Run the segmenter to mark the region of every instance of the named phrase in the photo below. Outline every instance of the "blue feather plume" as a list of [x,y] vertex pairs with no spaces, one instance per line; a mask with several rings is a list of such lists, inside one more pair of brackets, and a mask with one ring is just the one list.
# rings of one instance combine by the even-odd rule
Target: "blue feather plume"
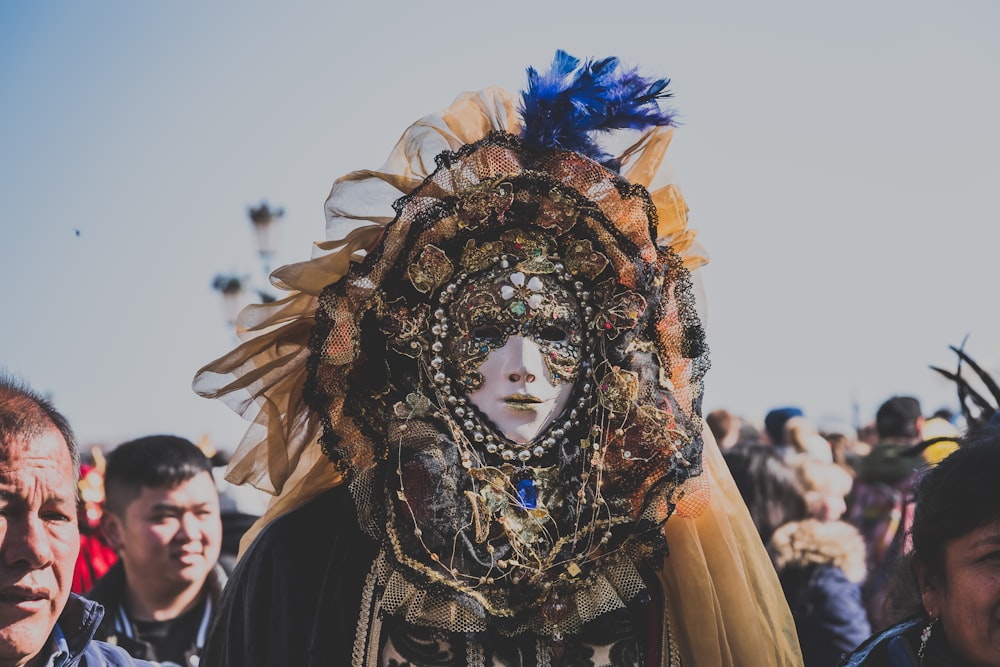
[[534,148],[555,147],[575,151],[616,169],[611,156],[601,149],[597,142],[598,134],[620,129],[646,129],[654,126],[675,125],[675,112],[671,109],[661,109],[658,101],[672,96],[667,89],[669,79],[650,80],[641,76],[636,69],[624,69],[617,58],[582,61],[559,49],[548,72],[540,74],[532,67],[527,68],[528,86],[522,93],[521,114],[525,124],[520,137],[526,146]]

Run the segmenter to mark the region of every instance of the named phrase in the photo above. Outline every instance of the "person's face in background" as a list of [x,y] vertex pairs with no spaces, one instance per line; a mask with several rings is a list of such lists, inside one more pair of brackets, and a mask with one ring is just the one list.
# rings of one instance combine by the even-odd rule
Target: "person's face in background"
[[925,609],[932,618],[940,618],[940,626],[953,649],[976,667],[1000,667],[1000,520],[984,525],[947,543],[944,550],[944,576],[942,581],[921,577],[922,596]]
[[176,594],[193,586],[201,586],[219,558],[222,532],[218,494],[213,478],[208,472],[202,472],[173,486],[143,487],[141,493],[127,505],[123,517],[106,511],[103,525],[111,546],[119,553],[130,585],[138,581],[146,588],[160,591],[166,595]]
[[53,428],[38,436],[21,438],[0,443],[0,665],[25,664],[43,649],[69,597],[74,567],[80,545],[77,518],[77,502],[75,469],[65,440],[57,429]]

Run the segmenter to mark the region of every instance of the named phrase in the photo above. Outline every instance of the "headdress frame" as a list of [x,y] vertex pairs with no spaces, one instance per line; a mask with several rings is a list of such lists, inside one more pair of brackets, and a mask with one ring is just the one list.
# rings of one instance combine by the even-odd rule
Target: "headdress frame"
[[[252,423],[232,459],[226,479],[237,484],[248,483],[275,496],[268,510],[242,541],[244,550],[268,522],[344,481],[320,448],[321,419],[304,401],[310,338],[321,291],[347,274],[352,261],[360,261],[377,242],[391,218],[389,204],[417,187],[432,172],[436,155],[478,141],[493,131],[517,133],[521,123],[514,96],[496,88],[462,95],[446,111],[423,118],[406,131],[382,169],[349,173],[335,182],[326,205],[328,241],[316,245],[324,254],[308,261],[283,267],[272,274],[272,283],[292,293],[276,303],[247,307],[236,323],[243,345],[198,371],[193,384],[197,394],[220,399]],[[664,528],[672,553],[661,573],[672,611],[668,622],[676,631],[686,662],[733,666],[737,664],[792,665],[801,663],[791,619],[774,576],[764,576],[770,568],[737,490],[709,431],[705,431],[701,490],[690,495],[704,510],[677,514]],[[648,188],[657,213],[657,245],[670,246],[691,272],[708,260],[687,223],[687,206],[675,186],[656,182],[673,131],[668,128],[654,128],[619,156],[623,178]]]

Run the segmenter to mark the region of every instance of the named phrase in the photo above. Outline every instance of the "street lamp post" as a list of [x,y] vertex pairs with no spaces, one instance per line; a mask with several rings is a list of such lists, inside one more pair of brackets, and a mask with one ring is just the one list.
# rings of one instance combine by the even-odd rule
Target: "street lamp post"
[[256,235],[258,252],[262,262],[265,276],[269,276],[271,271],[270,262],[276,250],[275,230],[278,223],[284,215],[284,210],[280,208],[271,209],[266,201],[262,201],[258,207],[248,207],[248,214]]
[[[268,286],[271,269],[271,261],[276,252],[276,228],[284,214],[284,208],[272,208],[266,201],[262,201],[259,206],[248,206],[247,213],[255,234],[257,249],[263,271],[263,285]],[[270,303],[277,299],[264,287],[256,288],[252,286],[249,276],[232,273],[218,273],[212,281],[212,288],[219,292],[222,298],[224,315],[229,326],[234,327],[240,310],[247,302],[246,293],[251,290],[256,293],[259,303]]]
[[215,275],[212,286],[222,297],[224,316],[229,326],[234,328],[239,312],[243,305],[243,296],[245,289],[246,278],[235,274],[220,274]]

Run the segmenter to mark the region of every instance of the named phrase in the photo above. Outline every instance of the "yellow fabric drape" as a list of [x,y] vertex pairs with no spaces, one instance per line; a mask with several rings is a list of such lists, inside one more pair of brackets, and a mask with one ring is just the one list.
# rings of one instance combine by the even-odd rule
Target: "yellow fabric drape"
[[704,432],[703,472],[709,484],[710,498],[708,505],[696,518],[674,515],[665,525],[669,554],[660,573],[672,628],[684,665],[720,667],[793,667],[803,665],[793,620],[771,562],[711,432],[706,428]]

